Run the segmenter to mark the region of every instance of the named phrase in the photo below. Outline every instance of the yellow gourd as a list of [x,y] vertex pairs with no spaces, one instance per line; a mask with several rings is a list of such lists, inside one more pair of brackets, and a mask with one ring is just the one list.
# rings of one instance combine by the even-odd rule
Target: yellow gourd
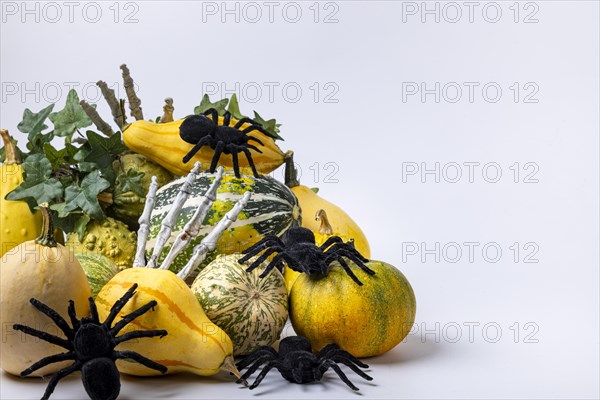
[[[175,175],[181,176],[187,174],[193,167],[196,161],[201,162],[204,169],[209,168],[215,151],[209,146],[203,146],[190,161],[184,164],[181,159],[192,149],[194,145],[186,142],[179,136],[179,128],[184,119],[180,119],[171,122],[157,123],[141,120],[136,121],[125,127],[123,131],[123,141],[127,147],[137,153],[141,154],[165,168]],[[257,170],[260,174],[267,174],[283,164],[285,155],[272,138],[258,131],[254,131],[250,134],[260,140],[264,145],[255,143],[262,153],[249,149]],[[253,175],[247,160],[243,155],[238,157],[241,174]],[[218,163],[226,169],[233,169],[232,155],[222,154]],[[230,126],[234,126],[238,121],[231,117]],[[242,130],[251,125],[247,123],[240,126]],[[223,124],[223,117],[219,117],[219,125]]]
[[367,357],[379,355],[393,348],[406,337],[414,323],[416,311],[416,301],[412,287],[403,274],[392,265],[379,261],[369,261],[366,265],[376,274],[368,275],[353,263],[348,263],[354,273],[363,284],[362,287],[356,284],[339,264],[334,265],[326,276],[321,276],[301,274],[293,285],[290,295],[290,319],[295,332],[309,339],[314,349],[318,350],[330,343],[335,343],[345,350],[357,357]]
[[[160,270],[149,268],[131,268],[121,272],[111,279],[102,289],[96,298],[99,316],[101,320],[107,317],[112,305],[135,283],[139,284],[135,295],[120,312],[120,318],[152,300],[156,300],[158,304],[153,312],[144,314],[123,329],[122,334],[135,330],[165,329],[169,334],[162,339],[152,338],[141,341],[130,341],[121,343],[116,349],[136,351],[169,368],[167,373],[188,372],[204,376],[214,375],[222,370],[230,372],[240,377],[233,360],[233,345],[228,335],[208,319],[194,294],[184,281],[168,270]],[[117,367],[121,372],[137,376],[160,375],[158,371],[151,370],[139,364],[123,361],[117,361]]]
[[[339,233],[334,231],[329,221],[328,216],[324,209],[320,209],[316,212],[315,219],[319,224],[318,231],[314,232],[316,245],[319,246],[323,245],[331,236],[338,236],[345,242],[350,242],[355,244],[355,240],[353,236],[348,236],[347,233]],[[292,286],[297,278],[301,273],[285,266],[284,277],[289,294]],[[370,255],[368,244],[365,240],[361,247],[362,253],[367,259]],[[303,226],[305,226],[305,221],[303,220]]]
[[0,168],[0,257],[18,245],[26,241],[34,239],[39,235],[42,224],[42,217],[40,212],[32,213],[29,208],[26,202],[5,200],[6,195],[21,184],[23,180],[23,169],[20,163],[20,159],[8,131],[0,129],[0,134],[4,142],[5,154],[5,159],[4,163]]
[[[90,288],[84,271],[75,257],[67,248],[55,242],[52,234],[53,228],[49,210],[42,205],[43,230],[39,238],[22,243],[0,259],[0,320],[3,331],[3,341],[0,347],[0,366],[4,371],[16,375],[44,357],[65,352],[64,348],[11,329],[14,324],[23,324],[64,338],[64,334],[57,329],[53,321],[39,311],[28,301],[35,298],[58,312],[65,320],[69,321],[68,310],[69,300],[74,300],[78,317],[88,316],[90,311],[88,300],[91,294]],[[35,372],[35,376],[50,374],[70,365],[72,361],[53,363]]]

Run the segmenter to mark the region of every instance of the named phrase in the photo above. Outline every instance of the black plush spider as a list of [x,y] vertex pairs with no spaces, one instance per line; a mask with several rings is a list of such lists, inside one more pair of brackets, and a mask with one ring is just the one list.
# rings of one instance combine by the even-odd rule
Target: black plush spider
[[368,274],[372,275],[376,273],[364,264],[369,260],[365,258],[349,243],[344,243],[340,237],[336,236],[329,237],[320,247],[315,244],[315,237],[312,231],[303,227],[291,227],[280,238],[274,235],[268,235],[260,241],[242,252],[245,256],[239,259],[239,263],[242,264],[266,249],[263,254],[250,264],[246,271],[251,271],[257,267],[273,253],[278,252],[273,258],[260,276],[264,277],[276,266],[281,266],[284,260],[292,270],[309,274],[317,274],[326,275],[333,261],[338,261],[347,273],[359,286],[363,284],[355,275],[342,257],[348,258]]
[[[247,159],[255,176],[259,176],[256,169],[249,148],[261,153],[263,152],[248,141],[253,141],[261,145],[265,145],[257,138],[247,134],[253,131],[258,131],[268,136],[273,136],[261,127],[262,126],[250,118],[246,117],[241,119],[232,127],[230,126],[231,114],[228,110],[224,114],[223,126],[218,124],[218,111],[213,108],[206,110],[203,115],[192,115],[187,117],[180,126],[180,137],[186,142],[195,145],[183,159],[183,163],[187,163],[204,145],[208,145],[215,151],[212,160],[210,168],[212,174],[215,170],[219,159],[222,153],[233,155],[232,156],[234,170],[236,177],[240,178],[238,158],[238,153],[243,152]],[[241,131],[239,128],[246,123],[252,124]],[[206,116],[211,115],[211,120]]]
[[333,369],[342,380],[353,390],[358,390],[347,377],[337,363],[342,363],[363,378],[369,381],[373,379],[359,368],[367,368],[369,367],[335,344],[328,344],[316,354],[312,353],[311,343],[303,336],[285,337],[280,343],[279,353],[269,346],[262,346],[237,364],[239,370],[249,368],[238,380],[239,384],[253,374],[261,365],[266,364],[249,389],[253,389],[258,386],[272,368],[276,368],[284,378],[291,382],[300,384],[320,381],[323,375],[329,368]]
[[80,369],[82,382],[87,393],[92,400],[113,400],[117,398],[120,391],[120,375],[114,362],[118,359],[127,359],[135,361],[163,373],[167,371],[166,367],[151,360],[133,351],[114,351],[115,347],[120,343],[132,339],[167,335],[167,331],[161,330],[132,331],[117,337],[118,332],[136,318],[157,305],[156,301],[152,301],[129,314],[124,317],[111,328],[112,323],[120,311],[134,294],[138,284],[134,284],[112,307],[110,313],[104,322],[100,323],[96,307],[93,299],[89,298],[91,317],[78,320],[76,316],[74,302],[69,300],[68,312],[73,328],[53,309],[34,298],[30,299],[31,304],[54,321],[57,326],[65,333],[66,339],[26,326],[18,324],[14,325],[13,329],[18,330],[64,348],[69,351],[45,357],[20,373],[24,377],[49,364],[69,360],[75,361],[72,365],[64,368],[54,374],[50,380],[42,399],[47,400],[54,390],[59,380]]

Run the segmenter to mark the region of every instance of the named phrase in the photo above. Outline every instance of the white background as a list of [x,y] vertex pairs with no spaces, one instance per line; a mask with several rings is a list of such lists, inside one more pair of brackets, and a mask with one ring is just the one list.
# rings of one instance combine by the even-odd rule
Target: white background
[[[54,100],[61,109],[70,85],[76,85],[81,97],[97,101],[93,84],[101,78],[114,88],[120,81],[119,64],[127,63],[138,86],[146,118],[161,115],[163,97],[174,97],[177,117],[191,113],[208,82],[234,89],[238,81],[242,111],[258,110],[264,117],[277,117],[282,124],[283,150],[294,149],[305,185],[321,187],[321,195],[345,209],[362,226],[370,241],[373,258],[388,261],[403,271],[414,287],[418,305],[416,327],[406,341],[384,356],[369,360],[373,383],[351,376],[365,398],[599,398],[598,152],[599,148],[599,7],[596,1],[474,2],[472,16],[464,3],[357,1],[275,3],[271,18],[266,3],[226,3],[235,13],[224,15],[222,2],[183,1],[76,3],[70,22],[69,8],[63,4],[26,3],[34,14],[25,14],[22,2],[2,3],[1,54],[2,103],[0,125],[16,135],[24,147],[24,136],[15,129],[26,107],[36,112]],[[330,372],[322,385],[293,385],[273,373],[253,393],[236,385],[226,376],[207,378],[183,376],[148,379],[123,377],[121,399],[260,398],[358,398]],[[21,380],[1,374],[1,398],[11,399],[40,398],[46,384],[40,380]],[[52,398],[86,398],[78,377],[71,377],[60,383]],[[438,81],[440,86],[438,103],[434,93],[410,95],[405,90],[422,84],[433,90]],[[438,162],[440,175],[402,175],[414,165],[433,170]],[[99,100],[99,112],[110,121],[109,109]],[[466,163],[477,162],[471,183]],[[422,14],[423,7],[439,11],[439,23],[434,14]],[[465,242],[475,242],[472,260]],[[456,167],[461,166],[462,177],[455,184]],[[259,101],[255,101],[257,85],[263,89]],[[276,85],[271,99],[266,85]],[[521,170],[515,184],[515,161]],[[457,84],[463,95],[455,103]],[[498,182],[492,182],[499,168],[502,174]],[[475,88],[471,99],[466,81]],[[315,99],[315,81],[321,89]],[[220,90],[213,98],[229,95]]]

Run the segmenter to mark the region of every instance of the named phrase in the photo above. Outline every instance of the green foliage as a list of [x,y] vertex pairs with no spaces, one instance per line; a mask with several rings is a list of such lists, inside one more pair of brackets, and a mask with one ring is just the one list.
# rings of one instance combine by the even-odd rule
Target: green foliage
[[[71,89],[68,94],[65,106],[63,110],[50,114],[49,117],[54,125],[54,133],[56,136],[65,137],[67,143],[70,142],[73,134],[77,129],[86,127],[91,125],[92,121],[87,115],[79,103],[79,98],[75,90]],[[91,106],[95,108],[95,104]]]

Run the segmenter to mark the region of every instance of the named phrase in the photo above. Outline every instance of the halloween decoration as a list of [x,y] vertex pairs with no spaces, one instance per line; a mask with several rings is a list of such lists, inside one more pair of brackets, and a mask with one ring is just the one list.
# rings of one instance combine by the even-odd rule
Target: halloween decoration
[[[222,153],[231,154],[233,161],[233,166],[236,177],[240,177],[238,153],[243,152],[255,176],[259,176],[249,149],[262,153],[260,149],[248,142],[253,141],[262,146],[264,145],[261,139],[247,135],[255,130],[269,136],[270,134],[251,118],[245,117],[236,122],[234,126],[230,126],[232,116],[229,111],[224,112],[223,125],[219,125],[219,118],[217,109],[212,108],[205,111],[203,115],[191,115],[184,120],[180,127],[180,135],[183,140],[195,145],[183,159],[183,163],[187,163],[203,146],[208,145],[215,151],[209,168],[211,173],[215,171],[219,159]],[[251,125],[243,129],[239,129],[246,123]],[[207,115],[211,116],[210,120]]]
[[309,229],[301,227],[290,227],[280,239],[274,235],[269,235],[259,242],[243,251],[244,257],[238,261],[244,263],[263,251],[261,256],[254,260],[246,270],[250,271],[255,268],[272,254],[277,252],[261,276],[265,276],[274,268],[278,266],[281,270],[282,261],[285,261],[288,267],[294,270],[308,274],[317,274],[326,275],[334,261],[338,261],[355,283],[362,286],[362,283],[351,270],[343,257],[347,258],[352,261],[368,274],[373,275],[373,271],[364,264],[369,261],[361,255],[351,244],[345,243],[337,236],[333,236],[326,240],[322,246],[316,246],[314,233]]
[[116,351],[115,346],[128,340],[168,335],[166,330],[136,330],[117,336],[125,326],[157,305],[156,301],[151,301],[128,315],[113,325],[113,321],[121,310],[134,295],[138,285],[134,284],[112,307],[110,313],[103,323],[100,323],[96,306],[92,298],[89,298],[91,317],[77,319],[74,302],[70,300],[68,311],[72,327],[53,309],[33,298],[29,301],[35,308],[52,319],[64,334],[66,339],[24,325],[14,324],[14,329],[67,349],[67,352],[55,354],[42,359],[21,372],[21,376],[27,376],[49,364],[72,359],[74,363],[62,369],[53,375],[48,384],[42,400],[48,399],[61,379],[76,371],[81,371],[81,378],[85,389],[91,400],[115,400],[120,392],[120,376],[115,363],[116,359],[129,359],[162,373],[167,371],[166,367],[132,351]]
[[370,381],[373,379],[359,368],[368,368],[368,365],[363,363],[335,344],[329,344],[316,354],[312,353],[311,343],[303,336],[285,337],[280,343],[279,353],[269,346],[263,346],[256,351],[239,362],[236,366],[240,369],[249,368],[237,382],[240,383],[251,376],[255,371],[264,366],[254,382],[248,388],[253,389],[259,385],[271,369],[276,368],[286,380],[291,382],[301,384],[320,381],[326,371],[330,368],[334,370],[343,382],[353,390],[359,390],[347,377],[337,364],[341,363],[345,365],[361,377]]

